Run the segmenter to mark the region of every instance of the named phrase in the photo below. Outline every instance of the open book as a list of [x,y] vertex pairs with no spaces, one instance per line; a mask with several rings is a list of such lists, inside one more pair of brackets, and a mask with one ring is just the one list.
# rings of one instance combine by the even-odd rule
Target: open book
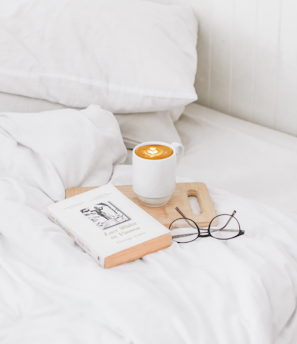
[[83,250],[91,256],[103,267],[107,268],[140,258],[147,254],[162,249],[171,245],[171,238],[170,231],[119,191],[111,183],[70,198],[54,204],[48,207],[48,217],[67,232]]

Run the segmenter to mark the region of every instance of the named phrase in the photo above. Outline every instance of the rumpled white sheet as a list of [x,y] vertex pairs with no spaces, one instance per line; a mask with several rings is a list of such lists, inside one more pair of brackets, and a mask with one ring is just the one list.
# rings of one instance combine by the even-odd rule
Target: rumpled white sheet
[[177,171],[178,175],[198,181],[202,181],[209,186],[217,187],[242,196],[271,206],[284,212],[297,214],[297,137],[292,136],[229,116],[206,107],[193,103],[186,107],[184,114],[176,124],[177,129],[185,147],[185,156]]
[[97,105],[91,105],[87,109],[78,111],[73,109],[68,109],[49,111],[38,113],[0,113],[0,141],[1,153],[0,157],[1,177],[9,178],[41,190],[54,200],[62,200],[65,196],[65,189],[76,186],[104,185],[108,182],[113,169],[113,165],[121,163],[125,160],[127,153],[118,124],[113,114],[102,109]]
[[[65,187],[106,183],[111,176],[112,166],[125,159],[124,145],[119,134],[117,123],[111,115],[95,116],[100,109],[91,107],[84,111],[69,114],[60,112],[60,120],[51,119],[52,113],[33,115],[4,114],[0,118],[1,167],[0,198],[0,342],[5,344],[34,343],[126,343],[144,344],[151,343],[174,343],[279,344],[296,343],[297,247],[297,222],[268,207],[216,189],[209,189],[217,213],[229,213],[236,209],[237,217],[246,233],[239,238],[225,242],[209,238],[198,240],[190,244],[182,245],[174,244],[169,248],[147,256],[140,260],[107,270],[102,269],[96,262],[80,249],[66,233],[45,217],[46,206],[63,197],[63,191]],[[117,184],[131,184],[131,166],[115,166],[113,182]]]

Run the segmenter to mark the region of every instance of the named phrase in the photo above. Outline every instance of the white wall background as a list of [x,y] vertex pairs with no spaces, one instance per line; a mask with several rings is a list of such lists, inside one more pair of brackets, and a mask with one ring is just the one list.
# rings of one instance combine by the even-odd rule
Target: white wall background
[[199,20],[198,63],[198,69],[195,84],[199,98],[197,103],[249,121],[297,136],[297,0],[152,0],[156,2],[170,4],[177,3],[188,4],[193,8]]

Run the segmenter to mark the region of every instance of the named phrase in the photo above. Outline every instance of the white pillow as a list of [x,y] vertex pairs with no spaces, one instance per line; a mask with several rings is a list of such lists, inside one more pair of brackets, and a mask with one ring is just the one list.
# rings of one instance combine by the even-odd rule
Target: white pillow
[[196,58],[197,22],[191,8],[175,5],[166,5],[134,0],[18,0],[18,1],[0,1],[0,28],[1,32],[0,49],[0,91],[48,100],[69,106],[82,108],[92,104],[97,104],[109,111],[118,113],[147,112],[166,110],[193,102],[198,98],[193,87],[197,63]]
[[119,124],[123,138],[125,144],[128,149],[132,149],[140,143],[148,141],[160,141],[169,143],[176,142],[180,142],[181,144],[181,139],[178,133],[171,116],[169,111],[164,111],[160,112],[149,113],[135,114],[114,114]]

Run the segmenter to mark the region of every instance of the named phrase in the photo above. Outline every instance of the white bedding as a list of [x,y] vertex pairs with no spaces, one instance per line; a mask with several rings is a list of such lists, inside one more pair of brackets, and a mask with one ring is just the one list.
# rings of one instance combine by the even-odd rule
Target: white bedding
[[[106,166],[101,164],[100,156],[105,143],[95,142],[104,136],[104,123],[85,115],[71,121],[71,131],[67,121],[59,121],[59,129],[42,122],[39,114],[34,126],[26,125],[22,115],[0,116],[1,164],[0,197],[0,289],[0,342],[5,344],[20,343],[126,343],[158,343],[162,344],[199,343],[207,344],[222,343],[287,344],[296,343],[297,247],[297,222],[280,212],[268,206],[210,187],[210,192],[217,213],[231,213],[235,208],[242,228],[246,231],[245,235],[227,242],[206,238],[184,245],[174,244],[169,248],[147,256],[142,259],[108,270],[103,269],[91,258],[74,244],[73,240],[60,228],[48,220],[45,214],[46,206],[61,198],[65,187],[73,186],[76,172],[81,178],[79,185],[101,185],[111,176],[110,163]],[[117,128],[114,121],[108,140],[113,148],[112,165],[121,162],[125,157]],[[131,166],[117,165],[114,170],[113,183],[120,184],[131,183]],[[57,150],[57,142],[63,142],[66,133],[71,145],[61,145],[58,162],[51,152]],[[14,164],[23,168],[16,168],[12,177],[8,177],[11,165],[11,156]],[[88,156],[88,163],[83,153],[85,146]],[[94,159],[98,162],[97,166],[89,164]],[[40,139],[39,131],[47,133]]]
[[[183,112],[184,106],[171,109],[170,111],[161,111],[149,113],[116,114],[114,114],[119,124],[124,141],[127,148],[133,148],[139,143],[150,140],[156,141],[173,142],[181,142],[181,140],[174,124],[179,118]],[[68,107],[57,103],[53,103],[43,99],[30,98],[18,95],[0,92],[0,112],[36,113],[44,111],[49,111],[61,109],[65,109]]]
[[191,104],[186,107],[184,114],[176,124],[177,129],[185,147],[185,155],[183,161],[178,170],[178,175],[190,178],[197,181],[202,181],[209,186],[216,187],[271,206],[282,211],[297,214],[297,138],[289,135],[235,118],[196,104]]
[[[140,141],[157,140],[168,142],[177,141],[181,139],[186,149],[184,158],[178,170],[178,175],[197,181],[204,182],[208,185],[234,193],[271,206],[279,210],[292,213],[297,217],[297,138],[292,136],[238,119],[196,104],[190,104],[185,108],[183,116],[174,125],[170,117],[174,117],[174,110],[169,114],[162,113],[157,122],[158,115],[116,115],[119,122],[126,146],[131,147]],[[43,100],[24,97],[0,92],[0,112],[36,112],[53,110],[64,108],[64,106]],[[131,165],[131,150],[128,150],[129,156],[126,163]],[[155,129],[159,122],[159,128]]]
[[[184,113],[175,125],[185,147],[185,155],[177,171],[179,176],[206,183],[209,187],[211,186],[266,204],[291,215],[297,217],[297,138],[286,134],[229,116],[217,111],[193,103],[185,107]],[[131,164],[131,150],[129,152],[126,164]]]

